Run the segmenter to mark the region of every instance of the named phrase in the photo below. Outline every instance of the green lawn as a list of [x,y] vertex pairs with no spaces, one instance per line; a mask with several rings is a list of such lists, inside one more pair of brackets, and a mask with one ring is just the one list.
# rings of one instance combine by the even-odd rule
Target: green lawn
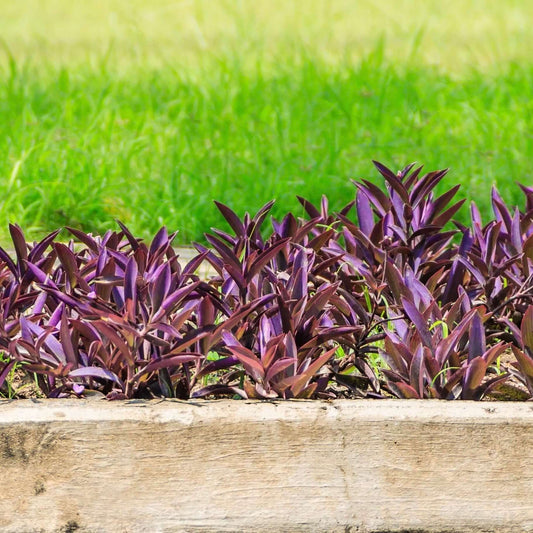
[[530,169],[533,150],[533,56],[533,34],[526,23],[533,18],[533,2],[455,1],[251,1],[75,1],[59,0],[11,2],[0,0],[0,228],[0,241],[5,243],[8,222],[18,222],[32,238],[66,223],[97,232],[113,226],[118,217],[142,237],[152,235],[162,223],[179,230],[181,243],[200,238],[210,226],[223,224],[211,200],[221,200],[242,213],[276,197],[278,216],[291,209],[301,213],[295,194],[317,201],[325,193],[335,208],[354,198],[350,178],[367,177],[378,180],[371,158],[397,168],[415,160],[431,169],[448,167],[452,170],[440,189],[463,183],[462,195],[479,202],[488,216],[490,186],[495,182],[506,200],[522,203],[514,181],[533,184]]

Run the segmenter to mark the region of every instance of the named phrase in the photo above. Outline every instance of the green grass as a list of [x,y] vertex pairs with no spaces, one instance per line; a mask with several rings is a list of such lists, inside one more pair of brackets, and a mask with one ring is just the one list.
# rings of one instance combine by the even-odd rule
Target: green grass
[[446,11],[439,2],[379,2],[309,1],[302,11],[300,2],[150,2],[93,1],[74,3],[63,1],[11,3],[1,0],[4,16],[0,21],[3,52],[0,67],[0,241],[6,243],[7,222],[18,222],[32,238],[64,224],[99,232],[114,226],[113,218],[119,218],[142,236],[153,234],[162,223],[179,230],[181,243],[200,238],[210,226],[223,224],[212,202],[218,199],[240,212],[252,211],[276,197],[275,215],[292,210],[303,213],[294,196],[298,194],[316,202],[326,193],[333,208],[341,207],[355,195],[349,178],[376,177],[371,158],[397,168],[416,160],[430,169],[452,168],[440,190],[462,182],[463,195],[478,202],[488,217],[490,186],[495,182],[507,201],[522,203],[515,181],[531,184],[530,156],[533,152],[533,62],[526,53],[533,39],[525,24],[533,14],[531,2],[452,2]]

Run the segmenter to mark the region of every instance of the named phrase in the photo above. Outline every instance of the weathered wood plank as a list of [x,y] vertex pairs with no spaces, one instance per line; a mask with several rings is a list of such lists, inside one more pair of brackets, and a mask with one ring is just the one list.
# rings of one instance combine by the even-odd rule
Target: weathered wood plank
[[491,403],[420,401],[311,401],[266,403],[239,401],[179,402],[122,402],[47,400],[36,403],[29,401],[0,402],[0,470],[3,482],[0,503],[0,530],[4,532],[37,531],[108,531],[113,532],[206,531],[375,531],[533,531],[533,406],[529,403]]

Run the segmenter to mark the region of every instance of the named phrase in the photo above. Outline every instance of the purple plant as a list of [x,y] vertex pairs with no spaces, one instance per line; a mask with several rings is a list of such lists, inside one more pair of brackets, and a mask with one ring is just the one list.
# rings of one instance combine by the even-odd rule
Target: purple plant
[[[162,227],[149,245],[134,237],[124,225],[99,237],[68,227],[76,242],[59,242],[57,230],[36,243],[28,243],[18,225],[9,227],[14,255],[0,248],[0,390],[5,392],[14,371],[35,375],[41,392],[50,397],[85,394],[94,389],[113,399],[140,397],[202,398],[206,397],[275,398],[401,397],[406,398],[482,399],[513,382],[527,397],[533,396],[533,188],[521,186],[526,198],[525,210],[509,209],[494,188],[492,195],[494,219],[484,224],[476,207],[472,204],[470,228],[452,220],[464,201],[454,201],[459,185],[437,196],[436,189],[447,171],[423,173],[411,164],[396,174],[378,162],[374,163],[385,182],[384,189],[367,180],[356,183],[356,198],[337,213],[331,212],[325,196],[318,207],[299,197],[308,219],[300,219],[291,214],[266,224],[273,202],[269,202],[253,216],[238,217],[228,206],[216,203],[231,232],[215,229],[206,236],[207,246],[196,244],[197,256],[182,266],[172,245],[175,236]],[[196,272],[204,260],[214,269],[209,279],[200,279]],[[513,365],[500,364],[501,358],[515,354]]]
[[191,275],[199,261],[194,261],[182,270],[171,246],[173,236],[169,236],[164,228],[157,234],[149,248],[132,238],[124,227],[123,233],[127,238],[126,244],[117,233],[109,233],[100,241],[84,234],[83,239],[87,247],[76,253],[72,244],[53,243],[50,255],[55,261],[26,262],[26,271],[39,291],[34,300],[31,316],[19,315],[17,324],[20,334],[9,342],[7,351],[15,360],[25,363],[25,370],[38,373],[40,387],[47,396],[61,395],[68,391],[81,392],[84,387],[103,388],[98,384],[104,381],[103,391],[114,397],[131,397],[141,392],[153,374],[157,374],[159,385],[170,397],[172,388],[170,374],[177,369],[202,357],[187,350],[196,341],[197,329],[188,322],[200,299],[201,283]]
[[387,383],[387,388],[396,396],[402,398],[429,398],[479,400],[508,379],[508,373],[487,379],[487,372],[496,359],[509,347],[503,343],[499,343],[491,347],[487,346],[483,325],[482,309],[472,309],[450,332],[448,324],[454,322],[451,316],[457,312],[457,308],[451,308],[448,314],[428,325],[428,319],[432,314],[430,308],[423,314],[411,303],[405,300],[404,304],[409,321],[399,320],[394,322],[394,329],[386,332],[384,347],[381,352],[390,369],[383,370]]
[[526,387],[531,397],[533,397],[533,305],[530,305],[525,312],[521,322],[520,328],[509,321],[506,321],[518,345],[514,344],[512,347],[512,351],[516,359],[516,361],[511,369],[511,373]]

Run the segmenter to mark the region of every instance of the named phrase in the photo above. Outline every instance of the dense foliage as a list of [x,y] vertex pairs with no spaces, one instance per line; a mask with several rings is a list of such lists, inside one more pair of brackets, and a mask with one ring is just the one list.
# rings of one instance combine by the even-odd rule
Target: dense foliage
[[[199,254],[183,267],[171,244],[175,236],[162,227],[149,246],[135,237],[120,223],[120,230],[97,237],[69,228],[74,240],[66,244],[56,241],[57,231],[30,245],[18,226],[10,226],[14,255],[0,248],[0,383],[5,393],[15,370],[33,376],[45,396],[83,395],[97,389],[111,399],[139,397],[198,397],[283,398],[393,397],[406,398],[482,399],[504,389],[524,399],[533,396],[533,188],[521,186],[526,198],[525,210],[508,208],[494,188],[492,192],[493,219],[484,223],[476,206],[472,204],[470,227],[451,221],[463,202],[453,202],[459,185],[438,197],[433,191],[447,171],[425,173],[411,165],[397,173],[375,163],[386,183],[383,189],[368,181],[356,182],[356,198],[338,213],[330,213],[325,196],[318,207],[299,197],[308,216],[302,220],[289,213],[281,220],[272,219],[270,231],[265,223],[273,202],[266,205],[254,216],[239,217],[227,206],[216,203],[232,233],[216,229],[206,238],[210,246],[195,245]],[[210,264],[215,274],[205,281],[195,272],[204,260]]]

